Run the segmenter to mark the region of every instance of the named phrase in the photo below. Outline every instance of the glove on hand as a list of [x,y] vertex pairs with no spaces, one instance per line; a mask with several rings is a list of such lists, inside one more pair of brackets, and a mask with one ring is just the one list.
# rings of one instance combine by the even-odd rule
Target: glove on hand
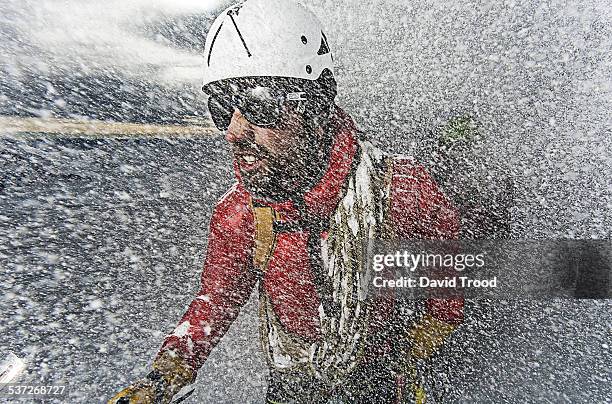
[[441,346],[449,335],[454,331],[455,327],[440,320],[439,320],[432,316],[427,315],[410,331],[410,335],[412,342],[411,357],[419,359],[427,359]]
[[182,358],[172,351],[166,351],[159,355],[153,362],[153,371],[144,378],[122,390],[109,401],[109,404],[156,404],[160,403],[165,404],[171,402],[173,396],[183,387],[191,383],[195,380],[196,373]]
[[160,401],[156,401],[156,389],[153,381],[147,378],[138,381],[126,388],[122,390],[109,400],[108,404],[152,404]]

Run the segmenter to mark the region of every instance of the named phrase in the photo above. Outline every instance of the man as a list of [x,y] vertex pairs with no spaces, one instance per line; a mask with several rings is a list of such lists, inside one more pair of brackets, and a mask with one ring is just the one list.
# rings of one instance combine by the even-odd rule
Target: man
[[462,299],[432,299],[412,307],[415,316],[401,315],[393,297],[383,295],[376,298],[361,293],[368,266],[362,250],[363,240],[389,238],[454,238],[458,231],[458,214],[428,174],[411,159],[391,158],[376,150],[357,130],[351,118],[334,103],[336,92],[332,54],[322,27],[314,15],[301,6],[288,1],[250,0],[224,10],[211,27],[206,41],[204,85],[211,117],[232,147],[237,182],[217,204],[211,220],[208,248],[202,276],[202,287],[172,334],[166,338],[154,362],[151,374],[117,394],[110,402],[121,403],[169,402],[179,389],[195,380],[196,373],[235,318],[257,283],[259,287],[262,343],[271,373],[267,402],[381,402],[424,401],[424,393],[418,381],[415,363],[428,357],[462,319]]

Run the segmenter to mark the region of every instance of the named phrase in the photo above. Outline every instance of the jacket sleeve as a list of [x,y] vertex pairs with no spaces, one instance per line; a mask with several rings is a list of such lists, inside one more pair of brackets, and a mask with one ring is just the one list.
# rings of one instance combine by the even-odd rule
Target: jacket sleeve
[[236,193],[229,192],[216,206],[211,221],[206,259],[201,276],[201,289],[190,305],[171,335],[166,337],[157,357],[169,352],[173,355],[178,355],[195,371],[203,364],[211,351],[228,329],[237,316],[240,309],[248,299],[257,279],[252,267],[253,235],[253,221],[248,202],[244,203]]
[[[391,203],[390,210],[395,236],[399,239],[457,239],[459,232],[459,216],[458,211],[424,168],[410,159],[398,159],[393,162],[393,170],[391,188]],[[412,344],[411,355],[420,358],[425,358],[431,355],[463,320],[463,297],[459,296],[444,298],[428,298],[425,303],[426,308],[425,315],[410,329],[409,334]]]

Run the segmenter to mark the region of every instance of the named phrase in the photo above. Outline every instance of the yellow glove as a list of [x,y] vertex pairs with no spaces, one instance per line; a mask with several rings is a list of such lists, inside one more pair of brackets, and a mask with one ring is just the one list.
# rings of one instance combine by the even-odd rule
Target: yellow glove
[[419,359],[427,359],[443,344],[445,340],[454,330],[455,326],[449,324],[437,319],[430,315],[425,315],[412,329],[409,333],[411,339],[412,345],[410,356]]
[[408,332],[410,352],[405,352],[403,364],[400,371],[403,379],[401,383],[398,383],[398,402],[409,404],[425,404],[427,400],[424,384],[426,361],[444,342],[447,337],[454,331],[455,326],[446,323],[430,315],[426,315]]
[[109,400],[108,404],[152,404],[156,402],[155,398],[156,394],[154,382],[148,379],[142,379],[122,390]]
[[159,355],[153,362],[153,371],[144,379],[140,380],[121,391],[109,400],[109,404],[145,404],[170,403],[174,395],[183,387],[191,383],[195,380],[196,372],[178,355],[171,351],[166,351]]

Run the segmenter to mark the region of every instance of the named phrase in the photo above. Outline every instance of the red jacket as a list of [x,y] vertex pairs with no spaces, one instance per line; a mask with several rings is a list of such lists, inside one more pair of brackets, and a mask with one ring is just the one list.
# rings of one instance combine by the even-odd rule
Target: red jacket
[[[318,306],[320,302],[314,282],[307,245],[310,235],[308,231],[300,230],[278,233],[274,251],[266,271],[261,275],[253,268],[254,226],[253,203],[264,204],[260,201],[254,201],[242,185],[236,169],[238,181],[218,202],[212,216],[207,254],[201,277],[201,289],[182,318],[175,332],[166,338],[159,353],[171,349],[179,352],[194,369],[198,369],[237,316],[241,307],[248,299],[257,281],[261,278],[262,293],[266,293],[279,319],[287,330],[307,340],[320,339]],[[390,213],[394,232],[399,238],[456,239],[458,232],[458,217],[457,212],[424,169],[412,160],[396,158],[393,164]],[[318,184],[303,197],[309,216],[329,219],[341,198],[342,185],[349,174],[358,148],[354,122],[339,108],[334,121],[335,137],[328,168]],[[438,319],[453,324],[461,321],[463,300],[459,299],[430,299],[427,303],[428,313]],[[283,221],[292,222],[299,219],[299,213],[292,201],[280,203],[264,203],[279,213]],[[389,307],[381,305],[379,317],[388,318]],[[324,231],[319,237],[327,237]]]

